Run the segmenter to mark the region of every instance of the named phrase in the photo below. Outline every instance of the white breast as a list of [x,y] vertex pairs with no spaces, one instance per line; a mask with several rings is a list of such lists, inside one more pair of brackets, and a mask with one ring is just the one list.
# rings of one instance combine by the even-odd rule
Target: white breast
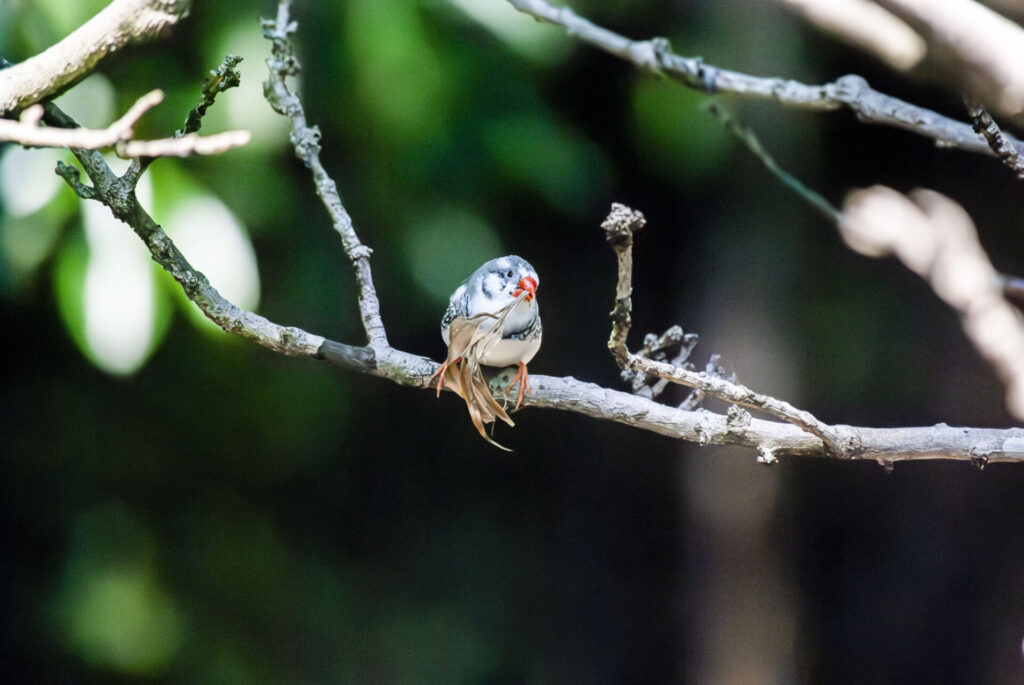
[[518,364],[520,362],[529,363],[538,351],[541,343],[539,338],[531,339],[504,339],[500,340],[480,358],[482,364],[495,367],[504,367]]

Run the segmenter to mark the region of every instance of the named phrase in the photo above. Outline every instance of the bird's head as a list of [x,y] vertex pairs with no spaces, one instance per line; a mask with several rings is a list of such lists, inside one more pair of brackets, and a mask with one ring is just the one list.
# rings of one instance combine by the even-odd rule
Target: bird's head
[[478,270],[480,287],[487,298],[517,298],[525,293],[525,299],[531,302],[535,300],[539,282],[539,278],[535,270],[526,260],[514,255],[510,255],[489,261]]

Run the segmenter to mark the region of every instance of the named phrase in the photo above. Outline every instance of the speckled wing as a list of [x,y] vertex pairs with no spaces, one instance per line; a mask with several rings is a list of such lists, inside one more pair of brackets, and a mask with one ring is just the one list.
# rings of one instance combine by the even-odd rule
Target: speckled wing
[[521,340],[534,340],[542,337],[542,324],[539,312],[525,328],[515,331],[511,331],[505,328],[504,337],[508,339]]
[[446,345],[450,343],[449,336],[449,332],[452,321],[459,317],[468,317],[468,305],[469,299],[466,294],[468,285],[468,279],[455,290],[450,299],[449,304],[441,321],[441,329],[442,337]]

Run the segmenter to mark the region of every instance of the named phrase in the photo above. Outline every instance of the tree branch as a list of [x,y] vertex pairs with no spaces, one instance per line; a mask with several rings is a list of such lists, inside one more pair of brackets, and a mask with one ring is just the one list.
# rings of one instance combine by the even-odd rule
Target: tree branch
[[[581,17],[568,8],[555,8],[545,0],[508,0],[515,8],[536,18],[562,27],[571,35],[643,69],[668,76],[688,87],[712,93],[725,93],[751,98],[770,99],[786,106],[823,111],[849,108],[862,122],[896,127],[934,140],[938,146],[994,156],[996,155],[969,125],[872,89],[861,76],[847,75],[824,85],[809,85],[786,79],[757,77],[708,65],[699,58],[682,57],[672,52],[665,38],[635,41],[601,27]],[[1018,150],[1024,151],[1020,142],[1010,138],[1011,144]]]
[[0,72],[0,115],[17,112],[30,105],[55,96],[85,77],[100,60],[130,44],[145,41],[172,26],[187,14],[192,0],[115,0],[91,19],[58,43],[39,54]]
[[359,288],[359,309],[369,343],[383,352],[390,349],[380,311],[380,305],[373,283],[369,260],[372,250],[360,241],[355,231],[351,217],[343,206],[335,183],[325,170],[319,158],[321,132],[316,126],[308,126],[301,100],[288,87],[286,79],[297,74],[301,67],[288,41],[288,36],[296,30],[296,24],[289,19],[290,3],[282,1],[279,5],[276,19],[263,21],[264,37],[272,42],[272,56],[266,60],[270,74],[264,86],[265,97],[276,112],[291,119],[293,130],[291,138],[297,156],[313,173],[315,187],[341,239],[346,253],[353,264]]
[[44,113],[43,105],[34,104],[24,110],[19,121],[0,119],[0,141],[15,142],[27,147],[60,147],[90,149],[99,149],[115,147],[118,154],[124,157],[138,157],[187,156],[193,154],[216,154],[249,142],[251,136],[248,131],[230,131],[208,136],[199,136],[195,134],[172,138],[144,141],[132,140],[134,126],[144,114],[164,100],[161,90],[153,90],[142,97],[119,119],[104,129],[66,128],[39,125]]
[[[753,391],[745,387],[715,376],[630,353],[626,343],[631,322],[632,262],[633,234],[645,225],[645,219],[641,213],[616,203],[602,226],[618,260],[618,274],[615,305],[611,313],[612,331],[608,346],[621,369],[641,372],[693,388],[733,404],[759,410],[789,422],[819,438],[827,452],[833,452],[838,437],[831,427],[821,422],[808,412],[796,408],[786,402]],[[857,445],[848,445],[843,448],[854,453],[857,449]]]

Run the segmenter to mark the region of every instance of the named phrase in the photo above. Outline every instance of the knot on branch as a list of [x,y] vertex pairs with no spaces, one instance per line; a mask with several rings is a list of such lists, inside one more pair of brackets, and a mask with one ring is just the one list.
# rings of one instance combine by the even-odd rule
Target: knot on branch
[[664,37],[656,37],[646,41],[638,41],[629,45],[628,49],[630,60],[640,67],[648,69],[660,75],[668,60],[672,57],[672,50],[669,40]]
[[726,422],[727,431],[734,433],[739,432],[748,427],[752,421],[752,417],[750,413],[744,409],[736,405],[730,405],[727,411]]
[[312,126],[304,129],[300,132],[293,132],[290,137],[295,150],[296,156],[304,161],[309,166],[308,160],[319,153],[321,149],[321,132],[317,126]]
[[619,203],[613,203],[609,214],[601,225],[605,232],[607,241],[615,248],[631,246],[633,234],[645,226],[646,220],[641,212]]
[[863,77],[853,74],[847,74],[836,80],[834,84],[834,98],[847,104],[857,101],[863,93],[869,89],[869,84]]
[[363,259],[367,259],[372,255],[373,249],[363,244],[359,244],[351,248],[350,255],[350,259],[354,262]]

